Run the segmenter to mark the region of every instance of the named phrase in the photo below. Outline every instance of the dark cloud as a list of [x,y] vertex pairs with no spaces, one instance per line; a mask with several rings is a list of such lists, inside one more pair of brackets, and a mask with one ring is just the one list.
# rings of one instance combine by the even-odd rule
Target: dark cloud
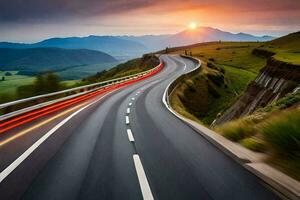
[[0,0],[0,22],[35,21],[52,20],[96,16],[103,16],[113,14],[118,14],[138,9],[145,9],[149,7],[155,7],[155,10],[165,10],[166,13],[171,10],[194,7],[195,9],[204,7],[217,8],[223,7],[228,10],[232,9],[232,12],[271,11],[270,10],[278,11],[282,10],[284,11],[295,10],[300,12],[300,0],[220,0],[184,0],[186,1],[178,0]]
[[15,21],[37,20],[41,20],[78,17],[83,17],[114,14],[121,12],[128,11],[140,8],[146,7],[152,4],[153,2],[146,0],[134,0],[130,1],[124,0],[115,0],[111,1],[105,0],[7,0],[9,1],[0,0],[0,21],[14,22]]

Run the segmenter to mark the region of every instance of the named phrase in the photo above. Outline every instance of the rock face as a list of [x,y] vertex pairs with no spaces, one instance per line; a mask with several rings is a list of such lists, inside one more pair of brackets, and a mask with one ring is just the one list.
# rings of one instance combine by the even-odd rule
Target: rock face
[[300,66],[295,65],[276,60],[274,58],[270,57],[267,62],[266,66],[260,70],[260,72],[256,79],[250,83],[244,94],[239,98],[235,104],[231,107],[219,118],[215,120],[214,125],[223,123],[230,120],[246,115],[250,114],[256,110],[257,108],[266,106],[270,102],[274,101],[290,92],[299,92],[300,80]]

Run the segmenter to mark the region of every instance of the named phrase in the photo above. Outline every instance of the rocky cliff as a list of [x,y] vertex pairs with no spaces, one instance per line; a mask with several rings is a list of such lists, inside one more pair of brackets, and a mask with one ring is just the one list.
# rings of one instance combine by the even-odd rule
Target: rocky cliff
[[[226,112],[221,115],[221,117],[215,120],[214,125],[221,124],[225,122],[254,112],[257,108],[266,106],[269,103],[279,98],[284,96],[288,93],[293,92],[300,92],[300,66],[283,62],[276,60],[272,57],[268,57],[267,63],[265,67],[261,69],[259,74],[254,81],[251,82],[245,92],[237,101],[234,105],[229,108]],[[255,51],[252,53],[261,53]],[[266,56],[272,56],[271,55],[263,55]]]

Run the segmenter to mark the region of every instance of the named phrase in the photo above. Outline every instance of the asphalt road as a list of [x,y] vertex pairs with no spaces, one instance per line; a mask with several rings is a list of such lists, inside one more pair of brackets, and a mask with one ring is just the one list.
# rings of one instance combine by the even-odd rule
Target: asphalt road
[[[0,183],[0,199],[36,199],[40,200],[81,199],[161,199],[165,200],[185,199],[231,199],[256,199],[279,199],[259,179],[246,170],[169,112],[162,103],[162,96],[167,85],[179,75],[194,68],[195,64],[189,60],[174,56],[163,55],[162,59],[165,63],[165,67],[159,74],[135,84],[118,90],[104,96],[95,98],[88,103],[94,103],[80,112],[75,113],[79,109],[71,111],[68,115],[59,117],[0,146],[0,168],[2,172],[6,168],[31,146],[67,117],[74,113],[74,117],[67,120],[46,139]],[[0,137],[0,144],[19,132],[35,125],[38,121],[23,126]],[[60,113],[55,113],[48,117],[52,117]]]

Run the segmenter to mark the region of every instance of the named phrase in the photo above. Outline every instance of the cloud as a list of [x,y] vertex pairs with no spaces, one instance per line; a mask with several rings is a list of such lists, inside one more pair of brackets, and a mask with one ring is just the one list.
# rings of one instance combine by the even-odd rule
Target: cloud
[[82,18],[99,16],[118,15],[123,13],[141,10],[147,12],[172,12],[184,9],[191,9],[198,10],[206,9],[215,10],[221,12],[247,12],[276,11],[296,11],[300,12],[300,0],[294,0],[243,0],[187,0],[183,1],[179,0],[115,0],[111,1],[105,0],[0,0],[0,21],[5,22],[41,21],[70,20],[73,18]]

